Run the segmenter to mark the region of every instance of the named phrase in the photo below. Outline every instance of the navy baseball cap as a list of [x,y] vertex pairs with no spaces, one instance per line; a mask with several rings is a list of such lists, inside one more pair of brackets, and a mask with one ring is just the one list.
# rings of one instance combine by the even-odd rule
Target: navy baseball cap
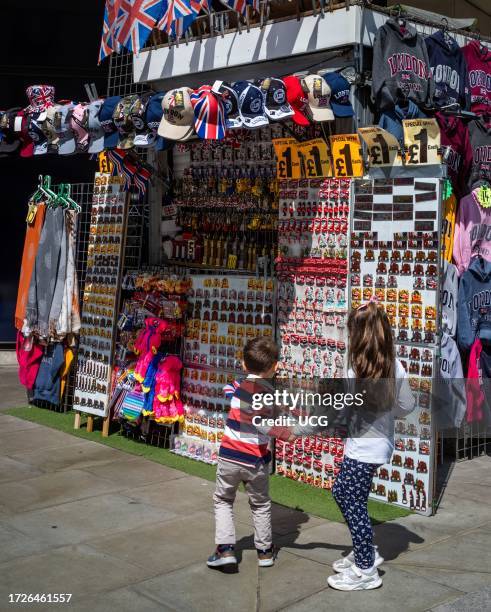
[[104,148],[107,149],[115,148],[118,146],[119,138],[119,132],[113,120],[113,114],[115,109],[121,98],[121,96],[111,96],[113,97],[106,98],[103,103],[99,112],[99,121],[105,133],[104,140]]
[[[242,128],[243,122],[239,112],[238,94],[236,89],[224,81],[216,81],[213,86],[213,91],[217,91],[221,96],[222,101],[226,116],[226,129]],[[247,87],[250,84],[246,82],[240,82],[245,83]]]
[[239,110],[244,126],[250,128],[257,128],[269,125],[269,121],[265,113],[264,102],[264,97],[262,92],[257,86],[250,84],[245,88],[243,88],[239,96]]
[[292,117],[294,114],[294,110],[288,102],[286,92],[286,87],[283,81],[277,78],[265,78],[260,84],[261,91],[264,91],[265,103],[265,114],[272,120],[280,120]]
[[28,133],[34,145],[34,155],[45,155],[48,151],[48,141],[41,125],[46,117],[46,111],[29,114],[28,123]]
[[165,150],[172,146],[171,142],[158,135],[157,131],[163,116],[162,101],[166,92],[153,93],[145,94],[140,98],[141,104],[136,106],[132,111],[132,118],[136,133],[134,144],[139,147],[154,148],[157,150]]
[[335,116],[340,117],[350,117],[354,116],[354,110],[350,101],[350,84],[339,72],[331,72],[324,75],[324,79],[331,88],[330,104]]

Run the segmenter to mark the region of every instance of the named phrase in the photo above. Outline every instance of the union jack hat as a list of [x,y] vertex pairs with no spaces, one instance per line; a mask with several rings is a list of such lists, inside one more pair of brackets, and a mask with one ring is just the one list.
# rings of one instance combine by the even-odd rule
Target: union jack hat
[[45,111],[47,108],[54,105],[55,88],[50,85],[31,85],[25,90],[29,101],[29,106],[26,107],[25,112],[29,114]]
[[194,128],[199,137],[203,139],[221,140],[225,137],[226,125],[225,112],[221,98],[212,91],[212,87],[208,85],[204,85],[191,94],[191,101],[194,111]]

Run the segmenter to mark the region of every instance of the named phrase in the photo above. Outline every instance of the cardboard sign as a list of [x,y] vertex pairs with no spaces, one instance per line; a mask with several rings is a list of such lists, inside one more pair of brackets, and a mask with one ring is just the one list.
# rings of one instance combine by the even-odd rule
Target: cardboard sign
[[440,130],[436,119],[415,119],[402,121],[404,133],[404,143],[406,150],[406,164],[410,165],[423,164],[441,164],[441,156],[438,151],[441,143],[440,138]]
[[301,177],[305,178],[320,178],[332,176],[332,170],[329,150],[326,142],[321,138],[311,140],[297,144],[297,153],[300,164]]
[[358,131],[361,137],[366,144],[369,157],[369,165],[372,167],[395,166],[402,165],[402,157],[400,151],[400,146],[398,140],[390,133],[379,127],[371,126],[369,127],[359,128]]
[[300,164],[297,152],[297,141],[293,138],[287,138],[285,139],[273,139],[272,143],[274,147],[277,160],[277,177],[280,179],[295,179],[301,177]]
[[363,161],[361,151],[361,144],[357,134],[342,135],[330,136],[331,148],[331,152],[333,160],[334,175],[336,178],[359,177],[363,176]]
[[113,165],[108,156],[106,151],[103,151],[98,154],[98,159],[99,171],[100,173],[104,173],[111,174],[113,169]]

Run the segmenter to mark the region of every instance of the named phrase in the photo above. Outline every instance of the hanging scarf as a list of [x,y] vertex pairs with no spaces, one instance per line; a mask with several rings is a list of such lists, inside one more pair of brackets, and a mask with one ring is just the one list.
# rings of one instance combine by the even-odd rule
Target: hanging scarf
[[56,339],[57,335],[57,324],[60,318],[61,314],[66,283],[67,273],[68,241],[67,233],[66,214],[62,209],[62,233],[60,241],[60,254],[58,267],[56,271],[56,284],[49,315],[49,334],[50,338]]
[[27,225],[21,267],[16,308],[15,313],[15,326],[17,330],[22,329],[26,313],[26,308],[30,283],[36,259],[37,252],[46,212],[46,207],[43,202],[37,205],[35,218],[32,223]]
[[45,220],[41,233],[34,267],[30,282],[26,311],[26,319],[23,331],[25,335],[36,334],[43,338],[47,338],[49,334],[49,318],[58,275],[64,224],[64,212],[61,208],[55,209],[47,208]]
[[[79,313],[73,312],[75,286],[76,282],[75,257],[76,219],[76,211],[67,211],[65,214],[65,222],[67,238],[67,260],[66,271],[63,295],[60,314],[56,326],[56,335],[57,339],[61,340],[67,335],[73,332],[73,323],[77,324],[77,315],[79,320]],[[78,319],[78,324],[80,327],[80,322]]]

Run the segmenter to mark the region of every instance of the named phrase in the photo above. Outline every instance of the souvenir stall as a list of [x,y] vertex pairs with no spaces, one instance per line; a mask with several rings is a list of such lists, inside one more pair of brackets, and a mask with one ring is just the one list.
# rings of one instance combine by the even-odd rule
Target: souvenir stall
[[[111,418],[118,419],[125,434],[171,446],[174,453],[215,464],[229,401],[239,381],[242,349],[248,338],[272,335],[282,348],[278,376],[293,381],[345,378],[348,368],[346,319],[350,309],[375,298],[384,307],[393,327],[398,356],[407,371],[418,406],[410,416],[396,421],[396,447],[390,463],[378,469],[371,496],[427,514],[433,511],[437,462],[446,440],[473,440],[476,429],[484,442],[490,424],[486,388],[489,372],[491,262],[488,212],[491,208],[491,51],[488,43],[442,23],[433,23],[354,2],[331,11],[321,9],[295,18],[248,23],[238,36],[236,30],[200,30],[201,4],[190,31],[179,20],[157,21],[135,50],[136,37],[121,40],[107,2],[101,58],[112,55],[108,95],[96,112],[67,112],[70,131],[87,131],[86,146],[105,150],[95,184],[91,213],[74,406],[78,415],[103,416],[105,434]],[[275,445],[275,473],[321,488],[331,489],[345,451],[341,433],[329,437],[311,436]],[[148,244],[139,248],[150,267],[126,261],[132,190],[145,189],[152,174],[147,196]],[[119,53],[121,44],[139,55]],[[246,22],[236,14],[237,27]]]

